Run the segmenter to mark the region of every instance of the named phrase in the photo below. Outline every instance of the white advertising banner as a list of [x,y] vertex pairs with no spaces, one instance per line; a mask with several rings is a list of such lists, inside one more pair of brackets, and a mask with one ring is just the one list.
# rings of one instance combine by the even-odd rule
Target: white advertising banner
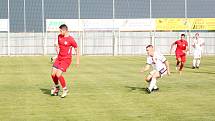
[[0,19],[0,31],[8,31],[9,26],[8,25],[8,19]]
[[114,25],[113,27],[113,20],[111,19],[81,19],[83,26],[82,30],[83,29],[113,29]]
[[155,23],[156,25],[155,19],[113,19],[79,19],[81,20],[75,19],[47,19],[46,22],[46,30],[49,31],[59,31],[59,26],[62,24],[66,24],[68,27],[70,32],[71,31],[80,31],[86,29],[106,29],[104,30],[111,29],[117,29],[127,31],[141,31],[154,30],[156,27]]
[[118,25],[120,30],[125,31],[144,31],[155,30],[156,28],[156,23],[155,19],[123,19],[121,20],[117,19],[116,21]]
[[77,19],[46,19],[46,31],[59,31],[59,26],[63,24],[66,24],[68,27],[70,32],[71,31],[76,31],[80,30],[82,24],[79,22],[82,22]]

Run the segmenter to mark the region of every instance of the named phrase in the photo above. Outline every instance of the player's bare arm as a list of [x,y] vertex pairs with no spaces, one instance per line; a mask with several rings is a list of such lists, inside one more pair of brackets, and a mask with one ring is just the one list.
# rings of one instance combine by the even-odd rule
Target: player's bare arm
[[150,69],[150,65],[148,64],[146,64],[141,70],[140,72],[143,73],[148,70]]
[[173,43],[172,44],[170,50],[170,55],[171,55],[173,47],[175,46],[175,42]]
[[76,66],[79,66],[80,62],[80,54],[79,47],[77,47],[76,49],[75,47],[76,59]]
[[195,37],[193,37],[192,43],[192,47],[195,48]]
[[58,55],[59,52],[59,45],[57,44],[55,44],[55,50]]

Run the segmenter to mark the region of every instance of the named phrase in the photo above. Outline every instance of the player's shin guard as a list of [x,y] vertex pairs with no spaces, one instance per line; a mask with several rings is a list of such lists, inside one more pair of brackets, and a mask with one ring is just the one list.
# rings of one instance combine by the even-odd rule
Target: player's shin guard
[[61,76],[57,78],[59,79],[59,80],[63,89],[66,89],[66,82],[63,76]]
[[51,75],[53,81],[55,85],[58,85],[58,77],[55,75]]

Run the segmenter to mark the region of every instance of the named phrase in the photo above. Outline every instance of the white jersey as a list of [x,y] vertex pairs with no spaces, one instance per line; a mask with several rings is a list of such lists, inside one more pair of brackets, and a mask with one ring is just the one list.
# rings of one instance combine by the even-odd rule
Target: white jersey
[[147,56],[147,64],[152,65],[153,69],[160,72],[161,74],[167,71],[166,65],[163,63],[167,60],[166,59],[161,53],[155,52],[154,51],[154,56],[153,57],[151,56]]
[[202,53],[201,55],[203,49],[202,45],[204,44],[204,40],[200,38],[197,39],[195,38],[194,37],[192,45],[194,46],[193,54],[194,58],[201,58],[201,57]]
[[197,38],[199,39],[194,38],[193,41],[192,45],[195,46],[194,49],[195,50],[203,51],[201,50],[203,49],[201,45],[205,42],[204,41],[202,38]]

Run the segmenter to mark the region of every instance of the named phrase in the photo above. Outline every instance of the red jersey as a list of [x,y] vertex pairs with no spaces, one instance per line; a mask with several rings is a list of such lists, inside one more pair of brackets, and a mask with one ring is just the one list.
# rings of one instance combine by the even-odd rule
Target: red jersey
[[58,37],[58,44],[60,49],[59,51],[58,58],[62,58],[60,59],[67,58],[72,58],[72,47],[77,48],[77,45],[73,37],[72,36],[64,37],[63,35],[59,34]]
[[178,40],[174,43],[177,45],[176,50],[175,52],[177,52],[175,53],[181,55],[186,54],[182,51],[185,50],[187,49],[185,48],[189,45],[188,44],[186,40]]

